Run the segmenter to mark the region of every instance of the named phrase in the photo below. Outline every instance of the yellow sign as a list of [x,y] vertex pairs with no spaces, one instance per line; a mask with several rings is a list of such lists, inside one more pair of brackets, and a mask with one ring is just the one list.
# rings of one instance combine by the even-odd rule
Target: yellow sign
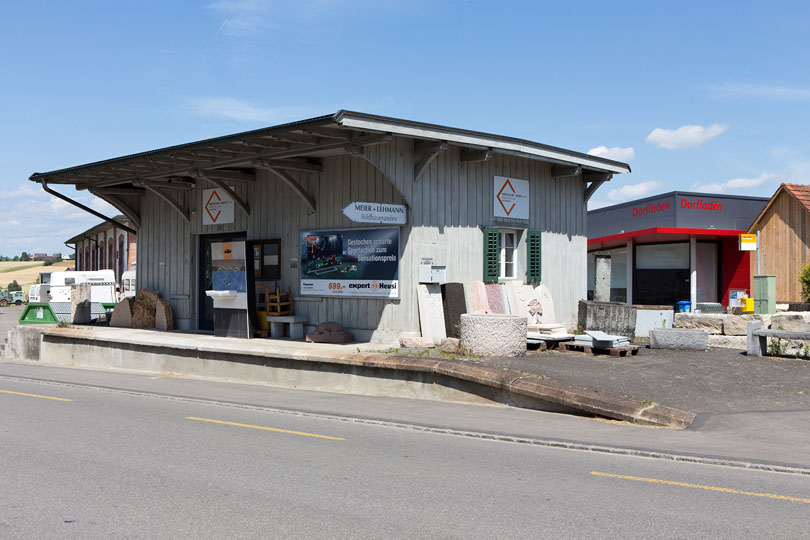
[[757,247],[757,234],[739,234],[739,251],[756,251]]

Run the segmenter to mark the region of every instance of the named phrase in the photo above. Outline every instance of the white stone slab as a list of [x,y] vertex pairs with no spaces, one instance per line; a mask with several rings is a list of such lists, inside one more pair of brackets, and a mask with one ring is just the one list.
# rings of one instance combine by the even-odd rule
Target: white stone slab
[[542,313],[539,317],[539,323],[553,323],[557,322],[553,300],[550,290],[544,284],[540,284],[535,289],[542,309]]
[[441,292],[440,284],[419,284],[417,287],[418,308],[420,317],[420,325],[423,338],[424,337],[430,338],[437,342],[447,337],[446,333]]
[[636,322],[635,337],[649,337],[649,332],[651,328],[672,328],[674,317],[674,310],[657,310],[637,309],[636,314]]

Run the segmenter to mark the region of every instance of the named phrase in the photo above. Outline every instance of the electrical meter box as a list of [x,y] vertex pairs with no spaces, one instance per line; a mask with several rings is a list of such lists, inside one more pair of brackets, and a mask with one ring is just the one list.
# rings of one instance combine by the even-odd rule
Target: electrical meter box
[[419,283],[426,283],[439,284],[446,283],[447,279],[446,275],[446,266],[442,265],[434,265],[432,259],[421,259],[419,267],[419,276],[418,274]]

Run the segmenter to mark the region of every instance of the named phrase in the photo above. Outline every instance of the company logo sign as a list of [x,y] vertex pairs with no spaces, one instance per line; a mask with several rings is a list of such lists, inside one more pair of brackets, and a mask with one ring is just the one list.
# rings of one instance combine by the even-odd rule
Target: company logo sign
[[657,204],[649,203],[643,207],[633,207],[632,212],[632,217],[637,217],[646,215],[665,211],[670,209],[670,202],[662,202]]
[[525,180],[496,176],[494,178],[494,193],[493,208],[495,217],[503,217],[528,220],[529,216],[529,182]]
[[682,198],[680,206],[681,209],[692,209],[706,211],[722,211],[723,207],[722,203],[713,201],[704,201],[703,199],[699,199],[696,201],[691,201],[685,198]]
[[228,224],[234,222],[234,203],[230,196],[222,189],[216,188],[203,191],[203,204],[202,221],[203,225],[211,225]]

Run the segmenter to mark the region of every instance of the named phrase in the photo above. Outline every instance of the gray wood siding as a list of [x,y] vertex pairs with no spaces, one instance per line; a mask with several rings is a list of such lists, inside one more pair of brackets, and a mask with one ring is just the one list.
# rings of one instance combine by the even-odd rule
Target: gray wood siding
[[[245,231],[248,239],[281,238],[282,288],[292,287],[296,314],[307,316],[311,324],[336,320],[348,328],[377,331],[377,338],[391,337],[402,331],[419,330],[416,296],[416,280],[419,258],[432,257],[436,264],[447,264],[449,280],[465,282],[482,279],[483,241],[481,226],[495,226],[542,230],[543,279],[553,294],[559,322],[576,322],[577,301],[586,295],[586,250],[584,183],[576,178],[550,178],[550,165],[530,159],[497,154],[491,161],[460,164],[460,148],[453,146],[438,156],[415,182],[413,178],[413,140],[396,138],[390,143],[366,148],[366,154],[376,167],[361,157],[346,155],[323,158],[323,173],[290,173],[316,201],[316,211],[312,214],[302,199],[279,179],[265,171],[258,170],[256,183],[236,183],[235,189],[251,206],[250,217],[236,205],[233,225],[202,226],[202,190],[213,186],[201,180],[196,190],[173,195],[191,211],[191,224],[187,224],[174,209],[149,191],[141,203],[142,227],[138,237],[138,286],[155,289],[172,303],[179,328],[196,327],[196,259],[199,234]],[[300,259],[299,240],[301,231],[361,227],[345,218],[340,209],[355,200],[408,204],[408,224],[400,228],[400,300],[299,297],[299,268],[291,268],[291,259]],[[530,220],[494,219],[492,204],[494,175],[517,177],[530,182]],[[525,274],[525,255],[520,271]]]

